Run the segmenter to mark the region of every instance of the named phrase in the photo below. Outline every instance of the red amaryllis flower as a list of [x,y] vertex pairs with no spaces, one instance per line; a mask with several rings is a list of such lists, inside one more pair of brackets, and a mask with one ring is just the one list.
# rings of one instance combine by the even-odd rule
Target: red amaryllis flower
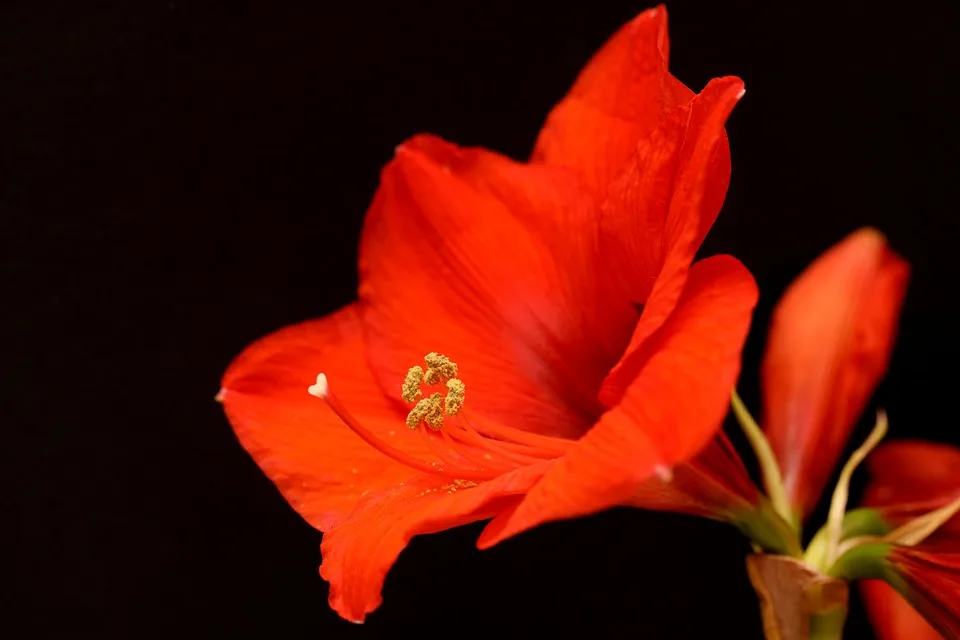
[[662,7],[646,12],[620,30],[593,59],[548,118],[530,163],[518,163],[483,149],[462,149],[431,136],[418,136],[401,145],[385,170],[367,217],[360,248],[360,300],[324,318],[288,327],[251,345],[228,367],[219,396],[241,443],[304,519],[323,531],[321,574],[331,583],[330,605],[345,618],[358,622],[378,606],[384,575],[412,536],[493,517],[479,543],[483,547],[544,521],[591,513],[616,504],[628,504],[639,483],[695,455],[718,429],[739,369],[739,356],[757,294],[754,280],[733,257],[717,257],[689,264],[721,206],[729,176],[729,153],[722,125],[744,90],[738,78],[715,79],[696,96],[667,72],[666,12]]
[[943,637],[908,603],[887,583],[879,579],[861,581],[860,592],[873,625],[878,640],[939,640]]
[[[950,504],[960,496],[960,448],[946,444],[912,440],[901,440],[881,446],[871,456],[868,462],[870,479],[862,501],[863,506],[876,510],[891,528],[900,526],[925,514]],[[938,528],[938,536],[960,537],[960,516],[955,516]]]
[[[915,520],[925,514],[948,505],[960,496],[960,449],[948,445],[916,441],[899,441],[877,449],[869,461],[870,479],[863,501],[865,506],[876,511],[891,529]],[[904,586],[914,590],[913,602],[930,618],[937,620],[942,629],[953,629],[954,634],[960,634],[960,585],[957,561],[960,557],[960,516],[954,515],[916,550],[900,548],[890,557],[894,567],[905,574]],[[934,639],[942,637],[893,587],[879,579],[861,582],[861,593],[880,640]],[[924,585],[942,585],[945,590],[926,595]],[[943,601],[944,597],[952,593],[952,600]],[[939,601],[945,602],[946,606],[935,604]]]
[[[882,573],[886,582],[866,581],[862,590],[879,637],[884,640],[931,639],[942,637],[952,639],[960,637],[960,545],[954,544],[946,547],[916,548],[904,546],[891,546],[884,554]],[[904,599],[912,605],[913,609],[905,603]]]

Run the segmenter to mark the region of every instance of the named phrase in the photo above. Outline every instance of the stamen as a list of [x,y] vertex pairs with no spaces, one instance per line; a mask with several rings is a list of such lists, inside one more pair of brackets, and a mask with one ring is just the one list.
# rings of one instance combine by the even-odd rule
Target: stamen
[[444,451],[440,443],[436,442],[438,439],[442,439],[442,436],[431,430],[425,429],[417,429],[421,435],[423,440],[431,451],[441,460],[452,467],[458,468],[462,466],[464,460],[470,461],[460,456],[461,460],[455,459],[450,453]]
[[537,463],[549,458],[540,458],[533,456],[512,452],[501,446],[495,441],[487,439],[474,430],[469,428],[456,428],[448,430],[451,437],[464,443],[488,449],[502,458],[512,462],[526,465]]
[[512,441],[555,454],[551,457],[558,457],[566,453],[569,447],[573,445],[573,441],[541,435],[524,431],[503,425],[484,422],[476,430],[483,435],[507,442]]
[[321,373],[317,375],[316,384],[309,387],[308,392],[324,401],[333,412],[353,431],[367,443],[385,455],[413,469],[453,479],[472,480],[490,480],[490,474],[463,469],[448,469],[421,460],[384,442],[373,433],[367,429],[351,415],[330,390],[325,374]]
[[434,385],[456,377],[458,373],[457,365],[448,358],[435,352],[431,352],[425,356],[424,360],[427,366],[427,370],[424,377],[424,382],[428,385]]
[[917,545],[934,533],[944,524],[960,511],[960,495],[956,499],[944,506],[908,522],[888,534],[883,538],[883,542],[892,542],[900,545],[911,546]]
[[450,433],[446,430],[442,430],[440,434],[451,449],[482,469],[491,473],[493,478],[505,473],[514,470],[518,466],[505,463],[494,459],[492,455],[488,453],[484,453],[482,457],[454,441]]
[[886,434],[888,427],[887,414],[882,410],[878,410],[875,426],[863,444],[853,452],[850,458],[841,470],[832,498],[828,515],[827,529],[828,533],[826,559],[826,566],[831,566],[839,557],[838,552],[842,536],[842,527],[848,498],[850,481],[854,472],[859,465],[880,442]]
[[402,386],[402,391],[401,395],[402,399],[408,402],[415,402],[423,396],[420,387],[424,379],[424,371],[422,367],[418,366],[414,366],[408,370]]
[[731,393],[731,405],[734,413],[755,454],[759,464],[764,486],[776,513],[798,530],[798,518],[794,515],[792,507],[788,499],[779,464],[766,436],[734,389]]
[[463,382],[456,378],[451,378],[446,384],[448,391],[445,401],[445,411],[448,416],[455,416],[462,409],[465,399],[465,386]]
[[[475,427],[464,413],[465,385],[457,376],[457,365],[445,356],[433,352],[424,357],[426,369],[416,366],[409,369],[403,382],[401,397],[408,402],[416,402],[405,419],[409,428],[420,431],[425,444],[439,462],[424,461],[385,442],[357,421],[330,391],[326,376],[319,373],[316,383],[307,389],[311,394],[323,400],[346,425],[366,442],[385,455],[413,469],[466,483],[489,480],[524,466],[541,463],[564,455],[573,442],[484,421],[481,428]],[[422,385],[432,386],[444,382],[447,389],[446,398],[435,392],[424,398]],[[444,424],[445,417],[453,420],[448,424]]]
[[[489,438],[485,436],[476,429],[468,419],[466,415],[460,414],[460,427],[485,442],[488,447],[501,449],[507,452],[514,453],[524,456],[528,456],[536,458],[540,461],[555,458],[563,454],[551,451],[544,448],[538,448],[530,445],[493,438]],[[561,440],[558,444],[565,442]]]
[[434,393],[430,397],[420,400],[414,408],[409,413],[406,419],[407,426],[412,429],[416,429],[420,424],[425,422],[429,427],[435,430],[439,430],[443,425],[442,396],[438,393]]

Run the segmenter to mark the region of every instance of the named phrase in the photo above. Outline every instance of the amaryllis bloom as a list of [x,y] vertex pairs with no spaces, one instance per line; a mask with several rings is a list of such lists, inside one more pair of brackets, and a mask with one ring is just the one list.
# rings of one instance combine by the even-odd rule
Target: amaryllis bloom
[[723,202],[731,165],[723,125],[744,89],[733,76],[712,81],[697,96],[669,74],[665,8],[659,6],[628,23],[602,48],[548,117],[530,161],[522,164],[481,148],[462,148],[425,134],[402,143],[384,169],[361,238],[359,300],[323,318],[287,327],[254,343],[240,354],[224,375],[219,397],[240,441],[289,502],[310,524],[323,531],[321,575],[330,582],[330,604],[342,617],[359,622],[379,605],[384,575],[412,536],[491,518],[478,543],[483,548],[545,521],[582,515],[631,501],[639,486],[651,476],[665,477],[709,443],[724,417],[757,293],[753,278],[738,261],[725,255],[690,264]]
[[[875,585],[863,591],[880,639],[907,640],[944,637],[950,640],[960,637],[960,547],[953,545],[950,549],[932,550],[893,545],[884,557],[885,572],[883,577],[915,608],[911,617],[911,609],[903,604],[904,600],[895,600],[896,593],[878,591]],[[880,583],[880,587],[893,590],[887,583]]]
[[[960,497],[960,449],[949,445],[917,441],[898,441],[879,448],[869,460],[870,480],[862,503],[892,531],[932,511],[946,507]],[[888,565],[894,576],[903,575],[898,585],[915,605],[946,634],[960,635],[960,515],[955,514],[918,546],[890,548]],[[880,640],[933,640],[942,636],[892,586],[878,579],[861,582],[861,593]]]

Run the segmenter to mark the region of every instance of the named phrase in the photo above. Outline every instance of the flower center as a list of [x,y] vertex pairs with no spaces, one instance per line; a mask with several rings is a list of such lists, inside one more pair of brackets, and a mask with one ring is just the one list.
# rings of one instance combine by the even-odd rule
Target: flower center
[[[466,385],[458,377],[458,366],[446,357],[433,352],[424,357],[425,367],[415,366],[408,371],[401,389],[401,398],[412,405],[406,419],[407,428],[418,432],[435,459],[423,460],[389,444],[357,420],[331,391],[326,375],[321,372],[307,392],[324,401],[343,423],[366,442],[385,455],[413,469],[467,484],[492,479],[512,470],[561,457],[573,443],[569,440],[536,434],[485,420],[471,421],[464,410]],[[445,385],[446,395],[434,392],[425,397],[423,388]]]

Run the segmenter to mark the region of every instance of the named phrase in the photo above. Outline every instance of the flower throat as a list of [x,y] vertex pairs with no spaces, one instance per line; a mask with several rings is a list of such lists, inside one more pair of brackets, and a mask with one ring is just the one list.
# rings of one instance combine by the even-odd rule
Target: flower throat
[[[445,356],[432,352],[424,357],[425,367],[415,366],[409,369],[402,384],[400,397],[412,406],[405,420],[407,428],[418,432],[436,460],[425,461],[388,443],[357,420],[331,391],[326,375],[322,373],[317,375],[316,383],[307,389],[310,394],[324,401],[343,423],[367,443],[388,457],[415,470],[460,482],[479,482],[493,479],[516,469],[544,462],[562,456],[573,442],[569,440],[531,433],[487,420],[475,422],[468,418],[464,409],[466,386],[458,376],[458,365]],[[425,394],[423,390],[445,386],[446,394],[436,391]]]

